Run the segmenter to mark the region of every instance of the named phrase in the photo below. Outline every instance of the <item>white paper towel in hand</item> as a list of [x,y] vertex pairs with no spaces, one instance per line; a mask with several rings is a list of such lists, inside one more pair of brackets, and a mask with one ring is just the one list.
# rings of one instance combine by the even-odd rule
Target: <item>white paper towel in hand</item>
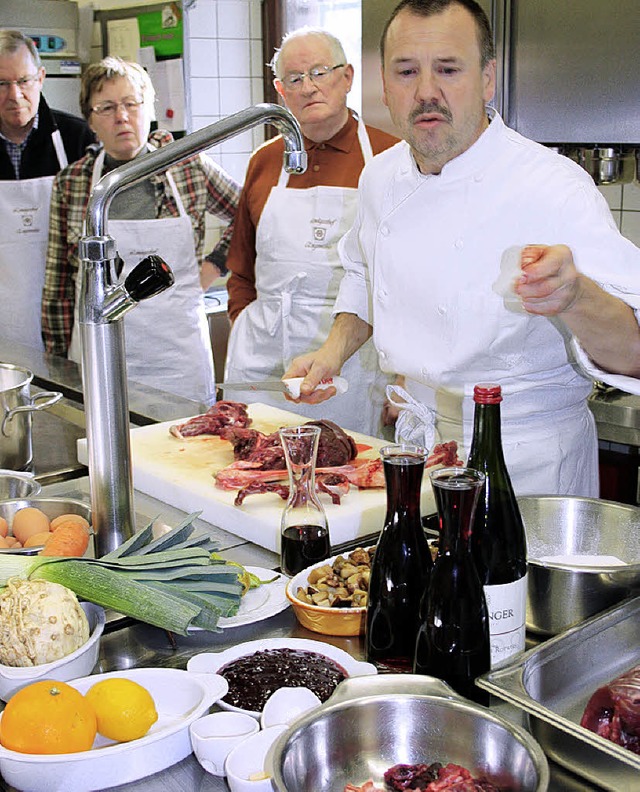
[[[330,387],[335,387],[338,395],[345,393],[348,389],[348,384],[347,380],[340,376],[336,376],[322,381],[316,386],[315,390],[319,390],[326,389]],[[295,399],[300,398],[300,391],[301,385],[305,378],[302,377],[284,379],[283,381],[290,395]]]
[[492,286],[494,292],[503,298],[505,308],[510,311],[518,313],[527,313],[522,305],[522,300],[515,292],[513,287],[515,282],[522,274],[521,265],[521,253],[523,248],[518,246],[513,246],[506,249],[501,257],[500,268],[500,273],[497,279]]

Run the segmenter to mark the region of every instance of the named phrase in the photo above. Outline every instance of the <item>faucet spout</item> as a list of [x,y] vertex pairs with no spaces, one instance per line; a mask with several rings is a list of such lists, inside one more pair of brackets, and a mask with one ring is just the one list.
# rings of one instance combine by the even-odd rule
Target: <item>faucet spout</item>
[[296,120],[289,111],[279,105],[264,103],[247,108],[170,144],[131,161],[105,175],[95,187],[89,200],[86,219],[87,237],[104,236],[106,232],[106,214],[112,199],[117,192],[154,174],[161,172],[183,160],[241,132],[263,123],[273,123],[283,136],[285,145],[284,166],[287,172],[303,173],[306,169],[306,153],[301,132]]
[[125,188],[186,159],[215,144],[262,123],[272,123],[283,135],[285,145],[284,166],[288,172],[302,173],[307,168],[303,139],[298,123],[288,110],[275,104],[260,104],[241,111],[172,143],[129,162],[105,175],[94,188],[87,205],[86,232],[79,244],[81,288],[79,303],[79,326],[82,345],[82,376],[84,393],[92,515],[97,558],[112,551],[133,534],[135,527],[124,331],[122,319],[126,305],[121,307],[114,289],[117,256],[115,240],[107,235],[107,215],[110,204],[116,194]]

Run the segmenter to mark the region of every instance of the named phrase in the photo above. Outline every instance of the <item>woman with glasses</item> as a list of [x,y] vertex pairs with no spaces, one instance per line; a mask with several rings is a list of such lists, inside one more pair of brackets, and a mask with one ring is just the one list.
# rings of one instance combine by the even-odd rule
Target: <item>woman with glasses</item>
[[0,305],[0,339],[42,349],[40,310],[40,297],[43,286],[51,189],[54,175],[63,167],[82,156],[88,146],[95,139],[86,121],[65,112],[50,109],[42,93],[45,75],[38,52],[32,40],[16,30],[0,29],[0,229]]
[[[325,339],[331,325],[333,304],[343,272],[337,252],[337,242],[355,220],[358,178],[367,159],[398,142],[394,137],[366,125],[349,110],[346,100],[355,74],[338,39],[322,29],[302,28],[287,35],[272,61],[275,88],[299,123],[305,139],[309,167],[303,175],[287,175],[282,168],[284,144],[280,136],[253,152],[236,217],[234,233],[227,264],[231,274],[228,284],[230,317],[233,323],[228,344],[226,378],[257,380],[282,376],[293,358],[309,348],[310,339]],[[316,418],[327,418],[349,429],[371,435],[380,435],[387,377],[380,371],[373,345],[369,342],[342,372],[349,382],[349,392],[320,406],[291,404],[280,394],[257,391],[254,399]]]
[[[108,214],[108,232],[114,238],[125,275],[149,254],[160,254],[175,274],[175,286],[153,299],[141,303],[124,318],[128,376],[131,380],[208,404],[215,402],[215,384],[212,351],[204,304],[201,276],[206,212],[230,222],[239,198],[239,185],[206,155],[197,155],[122,191],[113,198]],[[150,132],[155,93],[148,75],[140,65],[111,56],[89,66],[82,78],[80,107],[101,144],[57,176],[53,187],[49,238],[42,306],[43,334],[47,351],[81,362],[81,353],[77,323],[79,284],[78,244],[83,232],[86,208],[91,191],[103,174],[151,150],[168,144],[173,139],[167,131]],[[219,243],[217,252],[224,256],[228,246],[228,233]]]

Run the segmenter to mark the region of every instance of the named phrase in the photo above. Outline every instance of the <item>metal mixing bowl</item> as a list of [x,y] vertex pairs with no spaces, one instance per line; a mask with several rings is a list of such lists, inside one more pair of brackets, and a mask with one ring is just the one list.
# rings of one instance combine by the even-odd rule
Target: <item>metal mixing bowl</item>
[[266,764],[278,792],[341,792],[347,783],[361,784],[370,779],[381,784],[385,770],[397,763],[453,762],[464,766],[475,776],[484,776],[516,792],[543,792],[548,789],[549,775],[547,761],[538,743],[523,730],[491,712],[460,697],[441,681],[428,676],[388,674],[350,678],[340,684],[333,695],[324,705],[301,717],[277,740]]
[[[10,534],[13,518],[18,510],[29,507],[35,507],[39,509],[51,520],[64,514],[77,514],[83,517],[91,524],[91,507],[83,501],[65,498],[22,498],[0,502],[0,516],[7,520]],[[0,554],[12,554],[35,555],[42,549],[42,545],[28,548],[10,549],[0,549]],[[90,551],[92,546],[90,543]]]
[[0,501],[4,501],[10,499],[21,499],[36,496],[41,490],[41,486],[31,474],[18,472],[9,470],[0,469]]
[[[529,496],[518,498],[527,537],[528,557],[527,629],[545,635],[556,635],[640,591],[640,508],[603,500],[564,496]],[[601,564],[596,558],[590,566],[571,564],[571,556],[594,556],[613,557],[625,562],[623,566],[613,565],[604,558]],[[563,560],[545,561],[540,558],[560,556]]]

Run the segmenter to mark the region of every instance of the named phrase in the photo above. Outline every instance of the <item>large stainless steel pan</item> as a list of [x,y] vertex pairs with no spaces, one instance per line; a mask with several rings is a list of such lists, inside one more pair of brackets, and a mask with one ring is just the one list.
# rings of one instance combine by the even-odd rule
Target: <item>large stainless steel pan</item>
[[595,734],[579,725],[582,714],[589,699],[595,690],[640,662],[640,597],[622,603],[527,652],[514,663],[488,673],[477,681],[480,686],[529,714],[532,734],[540,742],[548,757],[577,775],[602,788],[614,792],[637,792],[640,788],[640,756]]
[[33,372],[15,365],[0,363],[0,468],[12,470],[23,470],[29,467],[33,458],[32,433],[32,413],[49,408],[63,397],[61,392],[42,391],[31,397],[29,388],[33,378]]
[[[635,593],[640,593],[640,508],[598,499],[564,496],[528,496],[518,498],[528,541],[528,572],[527,627],[530,631],[544,635],[556,635]],[[613,565],[608,557],[618,558],[623,565]],[[541,559],[556,557],[555,561]]]
[[326,704],[300,717],[277,740],[267,762],[274,786],[280,792],[333,792],[344,789],[347,782],[362,784],[369,778],[381,783],[383,771],[396,763],[453,762],[462,765],[475,775],[487,775],[515,792],[542,792],[548,788],[549,774],[546,758],[537,742],[527,733],[496,714],[461,697],[440,680],[427,676],[403,674],[385,674],[349,678],[340,684]]

